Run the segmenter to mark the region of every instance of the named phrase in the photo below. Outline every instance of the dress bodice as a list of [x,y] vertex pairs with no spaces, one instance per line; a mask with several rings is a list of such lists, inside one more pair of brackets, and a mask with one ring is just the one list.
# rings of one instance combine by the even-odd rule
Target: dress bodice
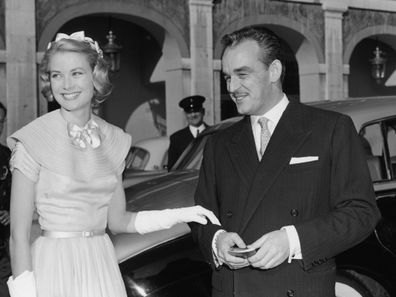
[[131,143],[131,137],[118,128],[97,117],[93,118],[99,125],[102,136],[102,144],[96,149],[89,148],[82,150],[74,146],[67,135],[67,123],[60,114],[59,109],[37,119],[16,132],[8,138],[8,143],[13,152],[11,163],[12,169],[17,168],[35,183],[35,205],[39,218],[39,222],[42,229],[53,231],[81,231],[102,230],[106,227],[108,206],[113,196],[118,179],[123,171],[125,158]]

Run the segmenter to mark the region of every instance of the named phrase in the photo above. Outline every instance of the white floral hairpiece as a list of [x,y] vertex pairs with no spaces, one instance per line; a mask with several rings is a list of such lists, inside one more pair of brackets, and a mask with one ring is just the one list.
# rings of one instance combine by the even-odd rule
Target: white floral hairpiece
[[[59,41],[63,39],[70,39],[87,42],[89,43],[92,49],[96,50],[96,51],[102,59],[103,57],[103,52],[100,48],[98,42],[89,37],[86,37],[84,31],[78,31],[69,35],[62,33],[58,33],[55,38],[55,42]],[[47,50],[51,48],[53,42],[50,42],[47,47]]]

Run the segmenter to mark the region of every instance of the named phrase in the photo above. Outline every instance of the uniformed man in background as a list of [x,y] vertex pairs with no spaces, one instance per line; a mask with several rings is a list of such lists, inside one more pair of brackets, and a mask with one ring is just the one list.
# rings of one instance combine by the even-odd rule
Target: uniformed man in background
[[205,97],[198,95],[193,95],[195,96],[190,96],[183,99],[179,102],[179,106],[184,110],[185,114],[188,124],[188,126],[184,128],[173,133],[170,137],[170,142],[168,154],[168,170],[170,170],[174,164],[178,159],[185,149],[198,135],[201,132],[209,126],[204,122],[205,109],[203,107],[203,102],[205,101]]

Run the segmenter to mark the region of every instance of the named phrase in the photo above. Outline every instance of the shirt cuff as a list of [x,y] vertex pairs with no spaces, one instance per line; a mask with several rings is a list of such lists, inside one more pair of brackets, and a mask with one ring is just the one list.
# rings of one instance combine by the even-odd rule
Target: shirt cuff
[[217,249],[217,241],[218,235],[226,231],[222,229],[220,229],[214,234],[212,242],[212,252],[214,261],[216,268],[217,268],[223,264],[223,262],[218,258]]
[[291,225],[289,226],[285,226],[281,228],[281,229],[285,230],[288,238],[289,244],[289,252],[288,263],[291,263],[292,260],[295,259],[301,260],[302,258],[301,247],[299,237],[296,229],[295,226]]

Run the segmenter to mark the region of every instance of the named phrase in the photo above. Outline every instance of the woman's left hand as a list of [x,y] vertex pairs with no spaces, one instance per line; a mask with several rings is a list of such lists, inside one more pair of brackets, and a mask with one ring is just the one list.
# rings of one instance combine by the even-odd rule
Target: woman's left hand
[[195,222],[206,225],[209,218],[209,221],[213,224],[217,225],[221,225],[218,219],[214,214],[213,212],[199,205],[196,206],[174,209],[175,213],[177,216],[179,220],[179,222]]

